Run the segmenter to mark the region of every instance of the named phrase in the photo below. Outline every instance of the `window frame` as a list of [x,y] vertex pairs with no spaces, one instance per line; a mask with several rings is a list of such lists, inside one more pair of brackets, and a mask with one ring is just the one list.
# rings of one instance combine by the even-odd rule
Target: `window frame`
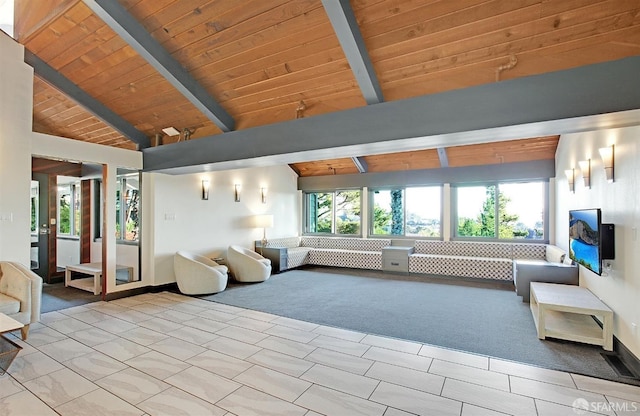
[[[120,199],[122,195],[126,195],[126,178],[137,174],[138,186],[137,188],[138,192],[138,214],[139,220],[137,238],[133,240],[122,239],[122,232],[116,234],[116,244],[139,245],[141,236],[141,229],[142,225],[141,221],[142,205],[141,199],[142,187],[142,172],[137,171],[126,173],[116,175],[116,182],[120,182],[116,190],[116,199],[115,204],[121,204]],[[94,204],[93,208],[94,228],[95,239],[97,240],[101,238],[103,234],[103,223],[102,218],[103,212],[102,208],[104,201],[103,192],[104,194],[103,183],[102,179],[95,179],[93,196]],[[126,205],[124,210],[116,208],[116,217],[115,225],[126,223]]]
[[[442,240],[444,232],[443,220],[444,206],[444,184],[426,184],[424,185],[398,186],[390,186],[369,188],[368,197],[368,235],[377,238],[385,238],[421,240]],[[412,188],[439,188],[440,198],[439,236],[435,237],[412,235],[407,235],[407,211],[408,207],[406,202],[407,194],[407,190]],[[375,234],[374,213],[375,206],[374,199],[375,192],[386,191],[392,191],[395,190],[402,190],[403,206],[403,234]]]
[[[361,238],[363,235],[362,215],[363,209],[363,188],[338,188],[333,190],[325,190],[303,191],[303,196],[304,228],[303,235],[322,236],[352,237],[356,238],[357,237]],[[336,232],[337,227],[336,214],[337,211],[335,202],[336,200],[336,195],[341,192],[348,192],[351,191],[357,191],[360,193],[359,200],[359,207],[360,211],[359,222],[359,232],[354,234],[341,234]],[[331,232],[311,232],[310,229],[311,224],[310,209],[310,194],[332,194],[331,221]]]
[[[504,242],[539,243],[549,244],[549,179],[524,179],[522,180],[504,180],[480,182],[468,183],[459,183],[451,184],[450,200],[451,200],[450,208],[451,214],[450,229],[451,241],[471,241]],[[468,236],[459,236],[458,231],[459,217],[457,208],[458,206],[458,189],[466,187],[481,187],[496,186],[495,198],[497,202],[500,197],[500,185],[515,184],[526,184],[528,183],[541,183],[543,186],[542,192],[543,216],[543,238],[499,238],[499,232],[500,222],[495,220],[494,230],[496,237]],[[499,219],[499,203],[494,203],[494,218]]]
[[[71,182],[57,185],[56,192],[56,237],[67,239],[79,239],[82,225],[81,222],[81,206],[82,202],[80,192],[80,181],[76,182]],[[64,187],[67,190],[69,195],[69,233],[61,233],[61,220],[60,216],[61,212],[60,208],[61,192]],[[76,210],[76,205],[78,206]]]

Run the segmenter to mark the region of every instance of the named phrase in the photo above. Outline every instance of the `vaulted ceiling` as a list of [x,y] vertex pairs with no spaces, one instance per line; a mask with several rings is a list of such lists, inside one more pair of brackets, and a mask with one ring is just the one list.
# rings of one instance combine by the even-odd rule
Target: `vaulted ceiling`
[[[363,107],[573,68],[640,55],[640,0],[292,0],[47,0],[16,0],[15,38],[27,48],[26,61],[35,67],[33,131],[112,146],[133,149],[204,138],[223,137],[228,133]],[[352,157],[313,161],[290,161],[290,166],[302,176],[398,170],[553,159],[559,135],[539,137],[516,137],[505,141]],[[172,126],[181,134],[168,136],[162,130]]]

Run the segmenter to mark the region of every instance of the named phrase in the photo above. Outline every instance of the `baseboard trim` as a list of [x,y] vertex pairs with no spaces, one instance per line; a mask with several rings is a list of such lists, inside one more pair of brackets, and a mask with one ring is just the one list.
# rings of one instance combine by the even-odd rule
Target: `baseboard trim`
[[105,297],[105,301],[109,301],[132,296],[148,293],[158,293],[166,291],[173,292],[178,292],[177,283],[174,282],[157,286],[148,286],[126,290],[107,294]]

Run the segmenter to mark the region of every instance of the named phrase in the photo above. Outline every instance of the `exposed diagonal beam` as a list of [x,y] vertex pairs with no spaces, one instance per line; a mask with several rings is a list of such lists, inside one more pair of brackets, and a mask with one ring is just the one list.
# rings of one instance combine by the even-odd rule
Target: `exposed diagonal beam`
[[118,1],[110,0],[83,0],[84,3],[135,50],[209,119],[223,131],[228,132],[235,129],[235,121],[219,103],[211,97],[201,85],[163,48],[125,8],[120,5]]
[[139,149],[150,147],[150,141],[147,136],[117,114],[105,106],[52,67],[31,52],[25,49],[24,61],[34,68],[35,73],[46,82],[56,88],[85,109],[120,133],[128,139],[137,144]]
[[367,104],[376,104],[384,101],[384,97],[367,50],[353,11],[348,0],[322,0],[323,6],[328,16],[357,81]]
[[360,173],[366,173],[368,170],[368,166],[364,158],[360,157],[351,157],[352,160],[354,164]]
[[445,148],[439,147],[438,149],[437,147],[437,152],[439,159],[441,167],[445,168],[449,166],[449,163],[447,155],[446,150]]

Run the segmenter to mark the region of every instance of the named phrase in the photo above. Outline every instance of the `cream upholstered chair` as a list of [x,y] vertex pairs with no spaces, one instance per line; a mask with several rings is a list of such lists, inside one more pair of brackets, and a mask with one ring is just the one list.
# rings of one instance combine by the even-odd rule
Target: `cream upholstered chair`
[[40,321],[42,292],[42,278],[26,267],[21,264],[16,262],[0,261],[0,312],[24,324],[24,326],[21,330],[22,339],[26,341],[28,334],[29,324]]
[[182,251],[178,251],[174,256],[174,270],[178,287],[181,293],[189,295],[211,294],[223,291],[226,287],[228,279],[227,267],[219,264],[209,258],[199,255]]
[[268,279],[271,273],[271,264],[270,260],[263,257],[259,254],[246,248],[238,246],[230,246],[228,249],[227,259],[231,273],[236,280],[240,282],[262,282]]

